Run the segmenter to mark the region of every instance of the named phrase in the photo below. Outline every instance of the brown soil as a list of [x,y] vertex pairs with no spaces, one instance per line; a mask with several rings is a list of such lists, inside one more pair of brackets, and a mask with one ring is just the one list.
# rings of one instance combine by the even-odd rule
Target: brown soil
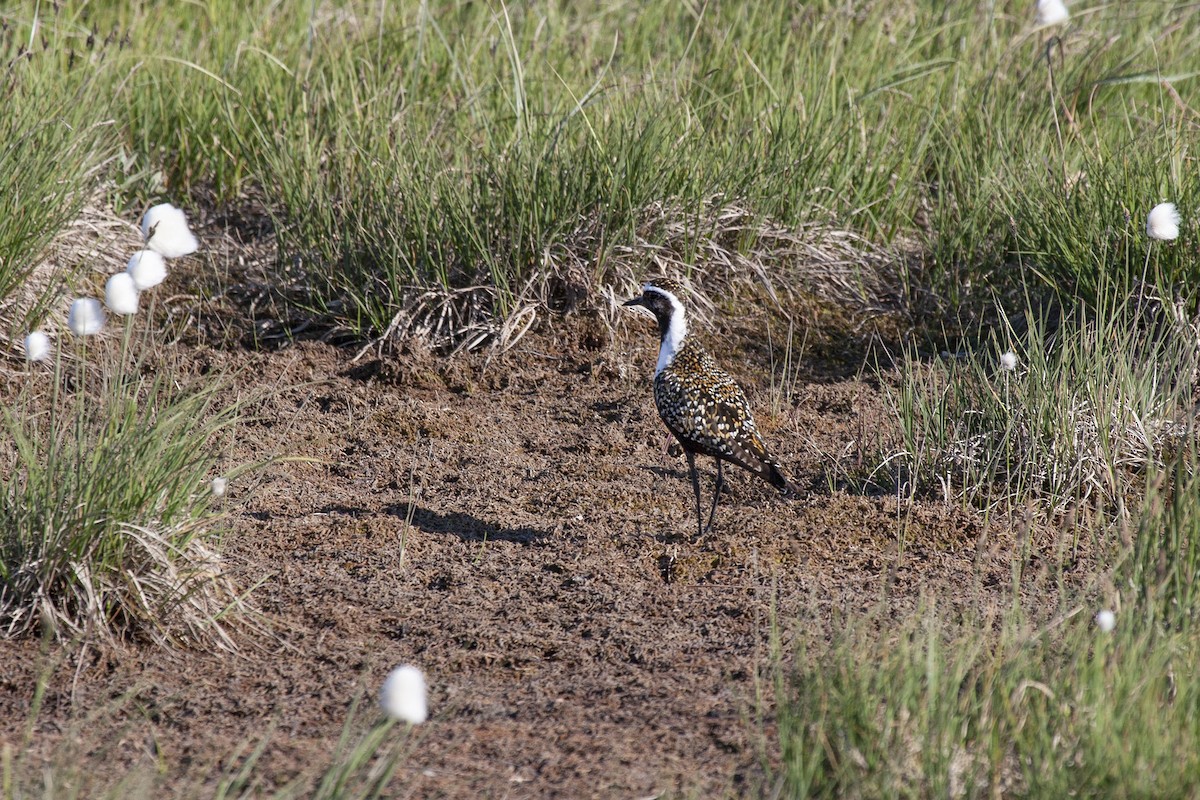
[[[716,330],[708,341],[747,388],[766,437],[807,495],[790,502],[743,472],[732,473],[712,534],[698,542],[685,461],[667,453],[649,388],[657,343],[648,321],[630,316],[612,333],[587,316],[556,320],[502,356],[471,355],[447,363],[414,349],[380,359],[312,341],[271,353],[184,344],[197,368],[236,369],[236,391],[272,390],[257,420],[245,424],[229,457],[229,467],[284,454],[310,460],[279,461],[230,483],[226,554],[269,630],[240,632],[240,652],[168,652],[148,646],[48,648],[32,641],[0,642],[0,737],[22,742],[38,674],[50,673],[44,704],[34,723],[32,755],[47,759],[77,738],[93,779],[102,784],[135,767],[160,767],[170,788],[210,784],[236,761],[238,747],[271,734],[256,777],[263,788],[309,774],[330,759],[356,696],[364,703],[357,718],[372,720],[374,693],[391,666],[413,662],[428,674],[432,711],[392,785],[396,797],[635,798],[670,793],[701,797],[758,795],[779,751],[773,730],[772,629],[778,627],[785,668],[796,629],[819,633],[841,617],[881,607],[901,616],[931,591],[947,606],[998,602],[1011,579],[1012,533],[991,534],[983,548],[978,520],[935,503],[899,506],[894,499],[831,490],[830,465],[869,445],[887,417],[879,391],[853,377],[803,373],[790,399],[772,402],[769,355],[749,334],[722,348]],[[704,492],[711,492],[712,465],[704,463]]]

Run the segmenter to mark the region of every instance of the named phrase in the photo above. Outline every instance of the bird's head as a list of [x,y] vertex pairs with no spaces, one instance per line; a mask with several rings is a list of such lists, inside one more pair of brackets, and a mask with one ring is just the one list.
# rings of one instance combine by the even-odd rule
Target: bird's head
[[623,305],[627,307],[639,306],[648,309],[658,322],[661,335],[665,336],[674,326],[677,331],[686,331],[686,315],[682,300],[684,287],[676,281],[666,278],[655,278],[644,284],[640,295],[627,301]]

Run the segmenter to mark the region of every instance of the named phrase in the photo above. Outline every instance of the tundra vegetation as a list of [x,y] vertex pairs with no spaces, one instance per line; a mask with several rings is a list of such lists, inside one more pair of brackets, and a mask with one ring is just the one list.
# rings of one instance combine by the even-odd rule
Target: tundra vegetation
[[[895,557],[904,559],[906,514],[918,507],[949,506],[979,522],[981,554],[998,535],[1014,539],[1010,582],[966,610],[931,591],[912,608],[891,607],[887,592],[834,618],[776,618],[755,719],[767,719],[764,797],[1194,796],[1200,768],[1200,502],[1196,416],[1200,362],[1198,171],[1200,6],[1151,0],[1061,4],[1006,1],[481,3],[444,0],[153,3],[22,0],[0,9],[0,331],[7,345],[0,469],[0,631],[61,646],[238,647],[261,632],[250,586],[227,576],[220,554],[229,523],[225,481],[254,467],[224,458],[258,400],[226,391],[239,374],[196,373],[176,353],[195,320],[165,293],[208,299],[229,290],[228,262],[202,247],[167,264],[176,287],[110,284],[108,318],[98,333],[67,312],[73,297],[105,299],[105,283],[152,240],[135,226],[148,208],[169,199],[201,230],[218,215],[270,250],[253,302],[276,320],[228,349],[274,347],[310,330],[347,347],[373,346],[396,360],[414,340],[448,360],[507,349],[530,331],[590,315],[617,329],[615,307],[649,271],[688,278],[702,324],[760,307],[772,322],[769,412],[787,418],[815,352],[832,375],[857,375],[883,398],[887,421],[850,452],[824,452],[819,490],[895,499]],[[308,786],[328,797],[373,796],[384,789],[411,745],[389,722],[364,723],[361,713]],[[4,745],[4,797],[54,796],[82,779],[67,757],[34,766],[17,743]],[[250,747],[215,789],[220,797],[260,789]],[[157,797],[153,775],[104,791]]]

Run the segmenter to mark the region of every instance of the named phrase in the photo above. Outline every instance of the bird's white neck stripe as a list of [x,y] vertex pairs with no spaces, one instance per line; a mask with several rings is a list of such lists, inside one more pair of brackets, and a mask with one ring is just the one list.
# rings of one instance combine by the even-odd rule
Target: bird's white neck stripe
[[669,366],[682,346],[687,334],[687,323],[685,310],[680,300],[671,292],[655,286],[644,286],[643,290],[655,291],[667,298],[671,302],[672,312],[668,328],[662,339],[655,374],[656,376]]

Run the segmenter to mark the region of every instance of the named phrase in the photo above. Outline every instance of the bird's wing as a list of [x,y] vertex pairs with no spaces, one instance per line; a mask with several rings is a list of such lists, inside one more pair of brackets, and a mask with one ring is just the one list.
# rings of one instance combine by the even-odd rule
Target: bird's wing
[[684,445],[710,456],[724,458],[756,473],[764,473],[771,460],[757,431],[745,394],[732,377],[719,368],[707,353],[690,348],[679,354],[670,368],[660,373],[655,382],[656,404],[665,424]]

